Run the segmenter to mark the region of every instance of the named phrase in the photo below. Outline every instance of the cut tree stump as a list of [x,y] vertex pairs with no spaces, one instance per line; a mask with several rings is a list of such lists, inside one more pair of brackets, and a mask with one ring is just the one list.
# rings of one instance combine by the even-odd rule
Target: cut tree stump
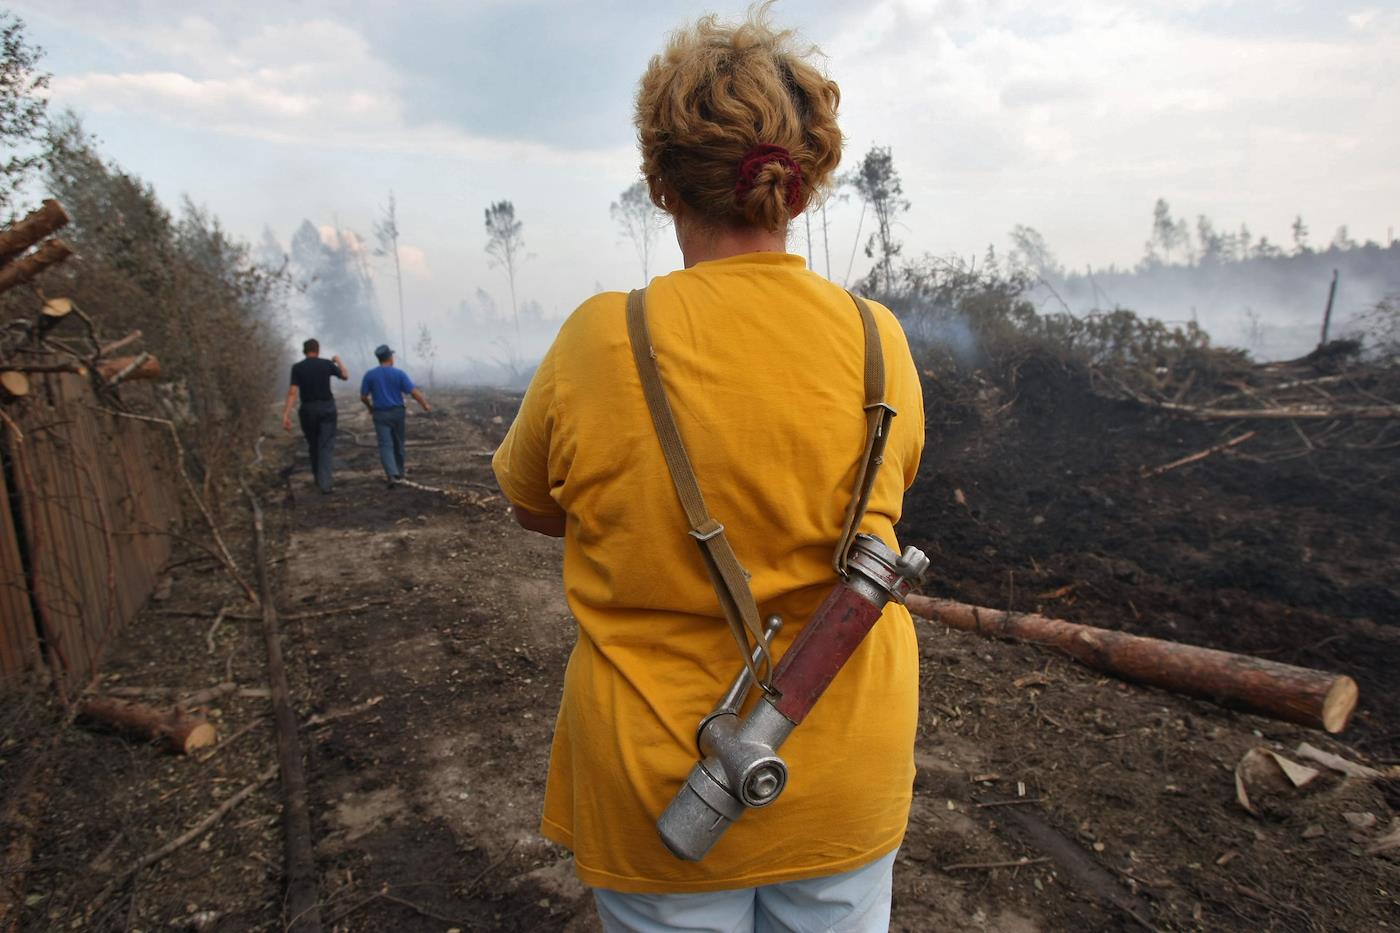
[[1006,612],[913,594],[906,602],[910,612],[961,630],[1052,647],[1069,655],[1092,668],[1127,680],[1201,698],[1284,721],[1337,733],[1344,730],[1356,706],[1359,691],[1354,680],[1347,676],[1269,661],[1255,657],[1071,623],[1038,615]]
[[164,709],[107,697],[95,697],[82,702],[79,707],[80,716],[114,729],[152,741],[159,741],[172,751],[183,754],[214,744],[217,739],[216,728],[202,717],[189,715],[180,706]]
[[75,304],[71,299],[64,297],[56,297],[44,302],[32,334],[35,341],[40,341],[51,331],[70,317],[76,308]]
[[15,399],[27,396],[30,391],[30,381],[26,373],[15,370],[0,371],[0,398],[9,399]]

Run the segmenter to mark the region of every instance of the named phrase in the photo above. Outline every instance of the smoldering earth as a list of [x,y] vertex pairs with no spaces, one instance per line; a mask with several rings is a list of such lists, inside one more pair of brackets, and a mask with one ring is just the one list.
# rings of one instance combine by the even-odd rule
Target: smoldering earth
[[[1107,678],[1030,645],[995,643],[920,622],[921,700],[914,807],[895,877],[894,930],[1016,930],[1376,931],[1393,928],[1400,902],[1400,854],[1378,846],[1400,815],[1400,782],[1327,776],[1303,791],[1270,793],[1255,816],[1235,802],[1234,768],[1253,747],[1289,755],[1302,740],[1381,770],[1399,761],[1400,618],[1400,485],[1386,450],[1313,450],[1307,457],[1285,423],[1237,451],[1150,478],[1141,472],[1217,442],[1221,429],[1098,396],[1071,368],[1046,359],[1022,361],[1015,384],[963,388],[926,374],[929,448],[898,533],[934,558],[925,592],[1348,673],[1360,683],[1363,701],[1349,731],[1336,738]],[[365,415],[345,406],[336,495],[314,494],[299,439],[276,432],[255,487],[269,505],[275,581],[305,752],[323,919],[336,930],[594,930],[597,921],[564,853],[536,833],[553,714],[574,633],[560,592],[558,543],[516,529],[491,484],[487,457],[512,419],[518,394],[478,390],[437,394],[437,413],[409,421],[411,478],[456,495],[383,487]],[[207,712],[233,741],[207,762],[176,758],[89,729],[65,732],[26,890],[25,929],[280,929],[282,867],[277,794],[265,788],[189,845],[130,880],[95,916],[83,910],[118,869],[186,829],[265,768],[274,751],[263,700],[233,696]],[[253,623],[233,622],[208,635],[209,615],[234,597],[222,576],[195,562],[172,569],[170,592],[133,625],[105,671],[103,683],[200,689],[227,677],[252,686],[263,680],[262,646]]]

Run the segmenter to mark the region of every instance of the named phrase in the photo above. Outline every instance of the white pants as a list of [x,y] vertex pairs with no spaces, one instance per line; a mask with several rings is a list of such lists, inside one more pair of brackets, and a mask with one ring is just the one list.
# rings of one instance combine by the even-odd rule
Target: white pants
[[888,930],[891,905],[892,870],[897,850],[860,868],[834,875],[751,888],[692,894],[630,894],[595,888],[593,894],[606,933],[824,933],[884,933]]

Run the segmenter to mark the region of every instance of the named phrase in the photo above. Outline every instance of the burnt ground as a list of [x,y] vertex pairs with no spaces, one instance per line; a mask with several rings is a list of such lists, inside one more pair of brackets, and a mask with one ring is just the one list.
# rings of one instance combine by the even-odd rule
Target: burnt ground
[[[1285,424],[1229,454],[1145,480],[1138,471],[1212,445],[1227,429],[1168,420],[1133,405],[1100,399],[1055,364],[1024,365],[1014,386],[955,398],[929,380],[929,446],[900,534],[934,558],[926,592],[1351,673],[1363,697],[1351,729],[1337,738],[1114,680],[1040,648],[986,640],[919,621],[923,692],[915,804],[897,868],[893,929],[1026,932],[1067,930],[1370,931],[1395,928],[1400,909],[1400,850],[1365,854],[1400,814],[1400,782],[1321,777],[1301,793],[1268,797],[1255,817],[1235,803],[1234,768],[1257,745],[1288,754],[1302,740],[1379,767],[1400,759],[1400,497],[1393,451],[1269,458],[1297,441]],[[434,415],[410,417],[410,478],[460,495],[383,487],[366,415],[344,406],[336,494],[322,498],[310,484],[299,439],[279,433],[263,445],[258,490],[268,514],[278,603],[284,614],[331,612],[285,623],[285,650],[307,758],[310,806],[327,930],[597,930],[589,902],[563,852],[535,832],[550,732],[573,630],[559,585],[559,543],[519,531],[492,490],[488,456],[513,416],[515,397],[485,390],[439,395]],[[229,696],[208,712],[234,740],[207,761],[180,758],[85,728],[64,732],[26,886],[25,929],[279,929],[282,842],[276,784],[260,789],[213,829],[123,886],[87,920],[81,911],[124,866],[184,831],[276,759],[265,698]],[[226,678],[256,688],[266,679],[257,622],[227,619],[209,638],[210,613],[227,603],[246,613],[227,579],[205,560],[171,568],[171,588],[131,628],[106,669],[105,684],[203,688]],[[24,703],[0,757],[15,760],[43,713]],[[232,503],[227,510],[230,541],[247,562],[246,520]],[[955,867],[1026,860],[1020,867]]]

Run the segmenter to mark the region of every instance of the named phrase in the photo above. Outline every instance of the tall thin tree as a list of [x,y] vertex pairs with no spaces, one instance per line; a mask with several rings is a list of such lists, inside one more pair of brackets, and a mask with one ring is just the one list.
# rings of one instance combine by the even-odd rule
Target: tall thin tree
[[524,257],[523,222],[517,219],[512,202],[504,200],[492,204],[485,211],[485,227],[488,239],[485,249],[493,264],[504,268],[507,272],[510,290],[513,317],[518,341],[520,335],[519,318],[515,281],[518,264]]
[[621,193],[619,200],[610,204],[610,214],[624,235],[632,241],[641,263],[644,283],[649,280],[649,256],[658,226],[659,212],[651,200],[646,184],[638,180]]
[[910,202],[903,197],[901,178],[894,166],[890,147],[872,146],[847,181],[858,193],[875,217],[877,228],[870,236],[865,248],[866,256],[877,260],[877,269],[883,274],[885,290],[893,292],[894,288],[893,260],[902,251],[902,245],[894,238],[893,227],[895,215],[910,208]]
[[406,330],[399,244],[400,231],[397,223],[395,194],[390,190],[387,204],[379,220],[375,222],[374,231],[378,245],[374,252],[376,256],[391,256],[394,264],[400,322],[400,355],[406,358],[407,354]]
[[827,202],[824,198],[821,205],[822,223],[822,228],[824,243],[824,250],[826,274],[827,280],[831,279],[830,253],[829,244],[827,210]]

